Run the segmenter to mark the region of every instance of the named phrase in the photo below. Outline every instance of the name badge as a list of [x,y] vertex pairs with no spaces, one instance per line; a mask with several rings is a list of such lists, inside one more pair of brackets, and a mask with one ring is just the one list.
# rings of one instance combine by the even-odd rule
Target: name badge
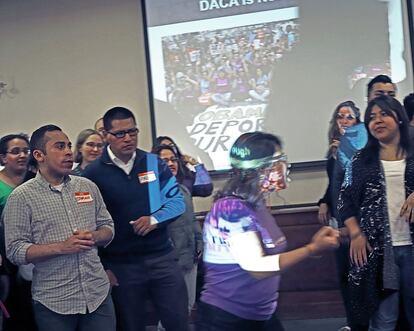
[[78,203],[89,203],[93,201],[93,199],[90,193],[91,192],[75,192],[75,198]]
[[151,182],[156,180],[156,176],[154,172],[155,171],[147,171],[149,172],[139,173],[138,176],[139,182],[142,184]]

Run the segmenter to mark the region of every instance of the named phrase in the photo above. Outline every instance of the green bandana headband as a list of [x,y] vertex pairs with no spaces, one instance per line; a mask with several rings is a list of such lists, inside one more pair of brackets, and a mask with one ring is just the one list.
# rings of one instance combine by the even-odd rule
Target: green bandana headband
[[280,161],[287,161],[287,157],[286,154],[282,153],[276,153],[275,155],[262,158],[258,159],[248,160],[239,160],[232,157],[230,157],[231,164],[234,168],[241,169],[254,169],[261,168],[268,165],[272,164],[273,162]]

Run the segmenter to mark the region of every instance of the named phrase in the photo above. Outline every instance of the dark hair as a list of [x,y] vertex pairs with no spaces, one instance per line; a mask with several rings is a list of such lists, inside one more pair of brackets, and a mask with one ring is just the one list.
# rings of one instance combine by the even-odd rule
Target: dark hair
[[132,118],[135,124],[136,122],[134,115],[129,109],[122,107],[117,106],[110,109],[104,114],[103,119],[104,127],[106,131],[109,131],[112,127],[112,122],[115,120],[120,120]]
[[32,156],[35,150],[39,150],[43,152],[43,153],[47,153],[45,147],[47,142],[46,133],[49,132],[58,131],[62,131],[60,127],[57,126],[52,124],[48,124],[41,127],[34,131],[31,136],[30,143],[30,148]]
[[370,92],[371,92],[374,85],[374,84],[378,83],[387,84],[393,84],[393,83],[390,77],[386,75],[380,74],[382,75],[378,75],[372,79],[371,80],[367,85],[367,96],[369,96]]
[[177,156],[179,158],[183,161],[183,155],[175,142],[171,137],[167,136],[158,136],[155,140],[153,148],[166,144],[162,144],[163,139],[164,140],[169,140],[172,142],[173,146],[174,152]]
[[224,184],[223,188],[216,193],[214,200],[228,196],[237,196],[247,201],[254,208],[262,204],[264,198],[260,186],[260,170],[267,167],[269,164],[263,161],[270,158],[274,155],[278,148],[282,148],[281,140],[276,136],[272,134],[260,132],[243,133],[235,142],[230,151],[230,156],[232,168],[231,173],[231,178]]
[[172,146],[166,145],[157,145],[159,146],[154,146],[151,151],[151,153],[157,154],[159,156],[162,150],[168,150],[172,152],[178,160],[178,165],[176,179],[178,183],[182,183],[186,175],[185,169],[187,169]]
[[[5,136],[0,139],[0,154],[2,155],[6,155],[8,150],[8,143],[12,140],[17,139],[24,140],[29,146],[29,142],[28,135],[24,134],[25,133],[21,133],[19,134],[10,134]],[[4,164],[2,160],[0,160],[0,164],[3,166]]]
[[404,103],[404,107],[409,120],[409,122],[411,122],[413,118],[414,114],[414,93],[411,93],[405,97],[403,103]]
[[[340,109],[344,107],[346,107],[351,108],[356,118],[356,123],[360,123],[360,110],[355,104],[353,101],[347,101],[340,103],[335,109],[330,120],[329,125],[328,136],[329,144],[331,144],[333,140],[337,140],[340,136],[340,132],[339,128],[337,124],[337,115]],[[327,158],[329,158],[333,155],[336,154],[336,148],[330,147],[328,150],[327,154]]]
[[[243,134],[235,141],[230,151],[230,159],[232,167],[235,168],[247,170],[261,168],[261,160],[268,157],[272,157],[276,151],[277,147],[281,147],[281,141],[277,136],[267,133],[257,131]],[[256,166],[251,164],[256,162]]]
[[398,153],[401,154],[406,153],[409,158],[411,155],[410,141],[408,131],[408,118],[403,107],[398,100],[387,95],[382,95],[370,101],[365,112],[364,121],[368,134],[368,141],[364,149],[367,153],[364,153],[366,162],[372,162],[376,158],[378,158],[380,147],[379,141],[370,133],[369,126],[371,119],[370,117],[374,106],[377,106],[388,115],[392,117],[398,125],[400,133],[400,140]]
[[80,150],[81,147],[90,136],[95,135],[99,136],[103,143],[103,138],[99,132],[93,129],[83,129],[79,134],[76,141],[75,150],[74,155],[75,153],[74,161],[78,163],[82,163],[82,154]]

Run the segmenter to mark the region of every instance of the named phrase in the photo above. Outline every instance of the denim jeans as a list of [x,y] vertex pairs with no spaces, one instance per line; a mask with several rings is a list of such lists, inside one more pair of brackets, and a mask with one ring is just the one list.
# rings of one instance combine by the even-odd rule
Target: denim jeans
[[[400,290],[408,321],[410,325],[410,329],[414,331],[414,298],[410,295],[412,292],[412,286],[414,286],[414,267],[412,264],[412,245],[407,246],[394,246],[393,249],[395,261],[399,271],[400,285]],[[399,291],[391,291],[381,301],[379,306],[370,321],[369,331],[394,331],[396,326],[399,314]]]
[[93,313],[64,315],[52,311],[39,302],[34,300],[33,301],[33,307],[35,318],[39,331],[50,331],[54,330],[65,331],[115,331],[116,327],[115,315],[113,303],[110,294],[106,298],[98,308]]

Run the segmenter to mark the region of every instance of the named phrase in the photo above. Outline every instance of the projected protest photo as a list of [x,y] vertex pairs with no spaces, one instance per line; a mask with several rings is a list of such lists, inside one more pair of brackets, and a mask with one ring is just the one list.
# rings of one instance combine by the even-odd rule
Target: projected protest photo
[[[331,109],[342,100],[352,100],[363,110],[366,103],[366,83],[378,74],[390,75],[402,96],[412,91],[412,62],[407,24],[402,0],[379,1],[337,0],[248,0],[243,1],[181,0],[173,1],[154,0],[145,2],[146,21],[153,105],[154,136],[165,135],[173,137],[184,151],[206,165],[207,170],[229,170],[228,158],[229,148],[241,134],[254,131],[279,132],[286,140],[286,148],[293,163],[324,160],[326,147],[324,143],[326,128],[320,127],[330,117]],[[376,24],[367,24],[366,17],[373,17]]]
[[[162,38],[162,46],[165,71],[165,81],[168,100],[182,121],[186,123],[189,136],[194,139],[197,146],[212,155],[228,149],[220,145],[227,145],[231,138],[251,130],[261,130],[270,91],[273,65],[292,49],[299,38],[299,27],[293,20],[278,22],[274,22],[224,29],[169,36]],[[215,169],[227,166],[226,154],[221,158],[213,158]]]
[[261,103],[266,102],[268,97],[273,65],[287,52],[292,49],[299,37],[298,26],[292,21],[247,26],[224,30],[208,31],[164,37],[162,41],[166,75],[165,80],[168,93],[168,101],[178,109],[182,106],[189,107],[216,105],[228,107],[238,102]]

